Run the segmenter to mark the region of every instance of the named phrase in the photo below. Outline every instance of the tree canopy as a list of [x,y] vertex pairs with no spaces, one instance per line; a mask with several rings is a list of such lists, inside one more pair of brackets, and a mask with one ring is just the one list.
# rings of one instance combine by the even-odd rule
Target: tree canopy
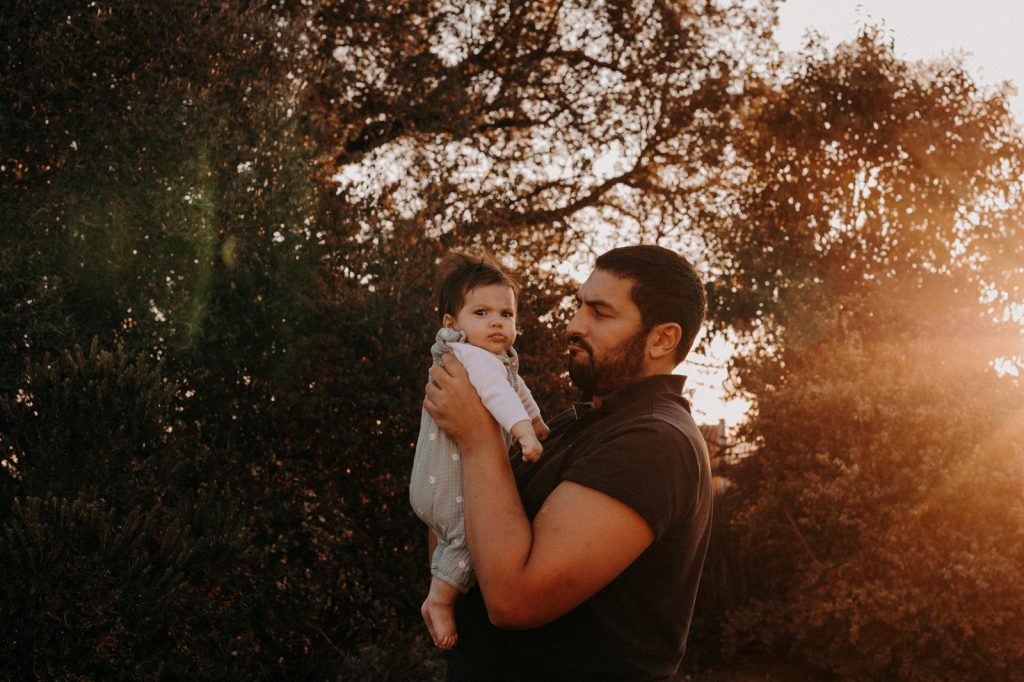
[[[1021,220],[1021,137],[1001,92],[980,91],[958,64],[910,64],[897,59],[877,31],[866,29],[856,41],[829,52],[812,48],[787,78],[764,84],[743,112],[746,127],[737,141],[743,181],[732,208],[708,238],[720,275],[713,283],[716,326],[731,325],[744,344],[732,363],[733,379],[754,405],[742,433],[757,449],[731,472],[738,487],[727,506],[750,573],[749,602],[732,612],[725,636],[789,651],[827,671],[854,678],[987,679],[1009,675],[1022,661],[1013,634],[1024,588],[1004,563],[1021,541],[1021,429],[1024,400],[1018,375],[999,376],[993,361],[1011,357],[1018,372],[1023,358],[1020,301],[1024,259]],[[992,608],[970,607],[983,594]]]
[[828,310],[830,300],[889,279],[943,273],[977,289],[996,287],[1005,302],[1024,298],[1020,231],[1022,155],[1020,130],[1008,111],[1005,92],[981,90],[957,62],[911,63],[898,59],[879,31],[865,28],[856,41],[827,52],[813,45],[781,82],[766,81],[742,108],[743,132],[734,138],[739,162],[735,171],[740,178],[730,211],[711,224],[708,247],[722,274],[715,282],[717,325],[787,327],[787,310],[820,305]]

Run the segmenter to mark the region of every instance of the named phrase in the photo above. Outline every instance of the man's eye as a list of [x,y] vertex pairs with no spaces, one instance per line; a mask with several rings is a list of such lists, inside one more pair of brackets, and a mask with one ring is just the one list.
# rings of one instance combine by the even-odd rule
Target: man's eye
[[598,318],[604,318],[608,316],[599,309],[595,308],[593,311],[594,316]]

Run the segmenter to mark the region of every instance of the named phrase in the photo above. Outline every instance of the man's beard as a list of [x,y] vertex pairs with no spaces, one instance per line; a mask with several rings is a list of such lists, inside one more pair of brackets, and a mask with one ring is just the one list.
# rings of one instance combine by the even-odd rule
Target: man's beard
[[568,371],[573,384],[588,398],[595,396],[605,396],[636,379],[642,371],[647,332],[641,331],[625,341],[612,351],[599,364],[595,362],[593,350],[589,343],[581,337],[577,336],[570,337],[569,342],[585,349],[587,354],[570,353],[568,360]]

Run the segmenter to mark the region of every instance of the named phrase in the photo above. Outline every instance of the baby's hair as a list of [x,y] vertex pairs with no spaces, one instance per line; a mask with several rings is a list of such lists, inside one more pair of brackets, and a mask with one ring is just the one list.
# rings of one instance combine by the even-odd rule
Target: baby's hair
[[486,254],[475,254],[451,250],[442,261],[440,267],[440,285],[438,289],[438,310],[439,320],[443,323],[445,313],[456,317],[465,302],[465,298],[470,291],[478,287],[499,284],[507,285],[512,289],[514,296],[518,299],[519,285],[511,276],[504,272],[494,258]]

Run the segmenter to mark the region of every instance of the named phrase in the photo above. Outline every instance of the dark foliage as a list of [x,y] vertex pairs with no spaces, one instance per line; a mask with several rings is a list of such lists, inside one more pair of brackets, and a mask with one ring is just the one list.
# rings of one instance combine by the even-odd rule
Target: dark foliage
[[[15,2],[0,15],[3,157],[0,161],[0,419],[3,594],[3,675],[14,677],[419,678],[436,673],[439,662],[423,648],[417,607],[426,583],[424,532],[408,510],[406,485],[434,321],[432,292],[436,259],[452,246],[490,249],[523,277],[521,353],[525,375],[546,412],[563,406],[569,396],[559,357],[564,295],[573,285],[557,266],[587,258],[580,240],[589,215],[632,216],[622,237],[665,238],[704,205],[702,168],[722,155],[737,61],[722,48],[724,37],[752,41],[759,31],[754,8],[633,3],[500,3],[475,16],[459,3],[121,2],[109,3]],[[595,154],[607,154],[611,166],[594,165]]]

